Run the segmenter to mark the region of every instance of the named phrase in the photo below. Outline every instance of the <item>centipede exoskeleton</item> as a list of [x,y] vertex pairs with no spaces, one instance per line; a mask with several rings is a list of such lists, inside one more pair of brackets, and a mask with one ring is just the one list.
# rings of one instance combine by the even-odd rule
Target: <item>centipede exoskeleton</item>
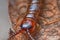
[[[25,12],[26,14],[23,19],[20,23],[18,18],[18,20],[17,23],[15,25],[16,28],[19,25],[19,26],[21,28],[17,33],[13,34],[9,39],[11,39],[13,36],[16,36],[17,34],[19,34],[19,33],[24,33],[24,32],[27,32],[28,35],[32,40],[36,40],[31,35],[30,33],[33,33],[35,31],[35,27],[36,27],[36,21],[37,21],[37,19],[35,15],[37,15],[38,16],[40,11],[39,6],[40,7],[40,0],[31,0],[30,3],[28,3],[28,8],[27,8],[27,12]],[[17,15],[19,13],[20,16],[20,13],[19,13],[19,8],[16,9],[17,10],[18,9]],[[20,7],[20,10],[23,6],[21,5],[22,7]],[[12,30],[14,30],[13,28]],[[25,5],[23,4],[23,5]],[[18,6],[19,7],[19,6]],[[23,12],[22,12],[23,13]],[[18,17],[19,18],[19,17]]]
[[[10,28],[10,35],[9,35],[9,39],[8,40],[48,40],[48,39],[51,39],[51,37],[50,38],[48,37],[48,39],[46,39],[48,34],[49,35],[49,34],[52,35],[52,33],[48,31],[52,31],[52,28],[54,32],[55,32],[54,30],[59,30],[56,26],[57,26],[56,24],[59,24],[55,22],[59,22],[60,21],[60,18],[59,17],[60,17],[58,10],[56,0],[9,0],[9,15],[11,19],[11,22],[12,22],[12,27]],[[55,35],[55,33],[53,33]],[[47,29],[45,30],[45,29]],[[56,24],[55,23],[56,23]],[[58,38],[58,37],[57,38]]]

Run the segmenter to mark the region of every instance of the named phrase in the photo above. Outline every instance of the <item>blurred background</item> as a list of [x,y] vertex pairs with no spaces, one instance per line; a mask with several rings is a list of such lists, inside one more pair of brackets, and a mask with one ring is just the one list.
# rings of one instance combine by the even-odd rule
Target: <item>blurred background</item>
[[10,25],[9,21],[8,8],[8,0],[0,0],[0,40],[7,40],[8,36],[9,29]]

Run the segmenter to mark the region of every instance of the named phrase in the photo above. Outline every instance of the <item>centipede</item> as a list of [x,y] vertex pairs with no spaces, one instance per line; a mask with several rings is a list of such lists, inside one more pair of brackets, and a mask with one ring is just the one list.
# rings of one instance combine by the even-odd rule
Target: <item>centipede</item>
[[[31,2],[30,3],[28,3],[28,8],[27,8],[27,11],[25,16],[21,22],[21,23],[14,25],[17,27],[17,25],[19,25],[21,29],[21,30],[18,31],[19,31],[10,37],[10,40],[13,36],[16,36],[17,34],[19,34],[19,33],[24,33],[25,30],[30,38],[31,38],[31,40],[36,40],[33,38],[30,33],[33,33],[33,31],[35,30],[35,26],[36,26],[36,20],[38,19],[35,17],[35,15],[39,15],[40,9],[39,8],[40,6],[39,4],[40,4],[40,0],[31,0]],[[19,11],[19,10],[18,10]],[[19,12],[18,13],[19,13]],[[20,15],[20,14],[19,14]]]
[[[49,25],[59,21],[60,20],[58,17],[56,19],[54,15],[56,15],[57,12],[55,12],[57,10],[56,5],[53,4],[53,2],[48,3],[48,2],[45,4],[46,1],[44,2],[44,0],[14,0],[12,1],[12,0],[9,0],[9,15],[12,23],[12,27],[10,28],[10,33],[9,33],[10,34],[8,40],[37,40],[35,38],[36,33],[38,33],[41,30],[41,26],[40,25],[44,25],[45,26],[45,25]],[[49,21],[48,19],[54,19]],[[44,9],[46,7],[46,9]],[[48,14],[48,13],[50,13]],[[21,36],[22,35],[22,37]],[[55,8],[56,8],[56,9]],[[49,15],[50,14],[50,15]]]

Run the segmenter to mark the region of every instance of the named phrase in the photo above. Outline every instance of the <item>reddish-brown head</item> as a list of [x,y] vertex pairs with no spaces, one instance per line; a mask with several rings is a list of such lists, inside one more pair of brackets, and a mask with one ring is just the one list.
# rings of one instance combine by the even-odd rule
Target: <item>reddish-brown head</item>
[[23,30],[27,30],[27,29],[31,32],[33,32],[35,30],[35,26],[36,24],[34,20],[30,18],[27,18],[23,20],[20,26],[22,29]]

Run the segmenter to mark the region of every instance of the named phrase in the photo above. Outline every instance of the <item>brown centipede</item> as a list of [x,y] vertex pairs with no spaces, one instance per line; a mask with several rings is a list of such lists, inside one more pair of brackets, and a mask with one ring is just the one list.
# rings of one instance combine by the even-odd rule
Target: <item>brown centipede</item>
[[[42,39],[40,33],[41,33],[41,29],[44,29],[44,28],[50,29],[48,28],[50,26],[50,28],[51,28],[52,25],[51,24],[53,24],[59,21],[60,19],[57,17],[58,12],[57,12],[58,11],[56,7],[56,0],[43,0],[43,3],[40,6],[41,0],[39,0],[37,1],[37,0],[27,0],[25,1],[25,0],[22,0],[20,1],[20,0],[19,1],[17,0],[15,5],[13,3],[11,8],[12,8],[12,11],[14,11],[14,12],[11,12],[11,14],[10,14],[11,18],[13,21],[12,21],[13,23],[12,24],[13,24],[13,27],[11,29],[12,32],[10,32],[11,34],[9,38],[10,40],[40,40],[40,38],[41,38],[41,40],[43,40],[43,38]],[[41,25],[42,28],[40,29],[40,31],[38,31],[39,29],[35,29],[37,26],[36,27],[37,23],[39,23],[39,25]],[[40,9],[42,5],[44,3],[44,4],[43,6],[42,9]],[[42,34],[46,35],[44,32]],[[26,2],[26,1],[30,1],[30,2]],[[12,14],[15,14],[15,15],[12,15]],[[38,28],[41,26],[38,26]],[[23,37],[21,37],[21,34]],[[38,32],[36,32],[37,30]],[[36,36],[36,34],[38,35]],[[38,36],[40,37],[38,38]],[[46,33],[49,34],[46,32]],[[36,33],[36,34],[33,34]],[[52,2],[52,1],[54,1]],[[26,9],[24,10],[24,9]],[[41,11],[43,11],[41,12]],[[17,13],[15,14],[15,13]],[[58,19],[56,20],[56,19]],[[46,2],[46,3],[45,2]],[[55,3],[55,4],[54,3]],[[11,5],[10,5],[11,6]],[[27,10],[27,11],[26,10]],[[16,15],[17,14],[17,15]],[[11,15],[12,15],[12,16]],[[51,26],[50,26],[51,25]],[[54,27],[54,26],[53,27]],[[22,35],[23,34],[23,35]],[[35,35],[35,36],[34,35]],[[42,35],[43,36],[43,35]],[[37,37],[37,38],[36,37]],[[21,38],[21,39],[20,39]]]
[[20,33],[23,33],[25,30],[29,36],[32,40],[35,40],[31,35],[30,33],[34,32],[36,24],[36,20],[37,20],[35,16],[37,14],[38,16],[40,11],[39,8],[39,2],[41,1],[37,0],[31,0],[31,5],[30,3],[27,11],[27,14],[23,19],[21,23],[19,24],[21,28],[21,30],[20,30],[16,33],[10,37],[10,39],[14,36]]

